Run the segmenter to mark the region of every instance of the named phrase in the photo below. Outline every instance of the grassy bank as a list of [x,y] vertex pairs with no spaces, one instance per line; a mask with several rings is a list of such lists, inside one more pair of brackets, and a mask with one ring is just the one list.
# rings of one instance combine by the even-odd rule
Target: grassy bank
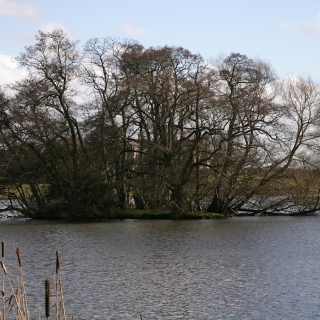
[[169,220],[173,219],[184,220],[210,219],[217,219],[226,218],[226,216],[222,214],[210,213],[204,211],[196,212],[192,212],[182,216],[178,218],[173,215],[168,211],[148,210],[142,210],[131,208],[133,209],[119,210],[114,210],[110,212],[110,219],[144,219],[149,220],[156,219]]

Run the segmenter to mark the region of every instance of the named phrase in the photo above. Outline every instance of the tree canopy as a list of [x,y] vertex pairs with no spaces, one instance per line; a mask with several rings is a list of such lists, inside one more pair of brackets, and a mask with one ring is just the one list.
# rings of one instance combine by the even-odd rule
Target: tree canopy
[[34,45],[28,46],[17,58],[19,65],[28,69],[28,75],[23,79],[0,89],[0,159],[1,195],[8,205],[1,210],[16,210],[26,217],[83,219],[106,218],[114,208],[124,209],[131,205],[141,209],[155,209],[171,211],[172,217],[178,218],[200,210],[231,215],[242,213],[253,214],[312,214],[319,209],[320,174],[319,169],[320,88],[312,79],[293,76],[280,80],[267,62],[235,52],[208,62],[200,56],[180,47],[145,48],[135,40],[107,38],[90,40],[82,47],[61,30],[46,33],[39,31]]

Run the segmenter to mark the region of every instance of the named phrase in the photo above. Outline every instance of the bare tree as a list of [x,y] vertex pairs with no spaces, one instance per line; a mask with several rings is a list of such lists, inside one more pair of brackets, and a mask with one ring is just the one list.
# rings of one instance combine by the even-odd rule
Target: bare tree
[[[152,207],[170,207],[173,214],[177,216],[184,214],[192,208],[193,197],[197,190],[187,192],[187,186],[195,172],[195,168],[200,165],[196,155],[199,142],[206,136],[201,132],[200,123],[200,116],[204,101],[208,92],[207,69],[201,56],[192,54],[183,48],[163,47],[161,48],[151,48],[141,52],[125,53],[123,57],[123,68],[130,82],[131,90],[134,97],[132,107],[134,111],[133,118],[139,134],[136,141],[139,145],[140,163],[134,170],[138,174],[137,183],[133,183],[134,193],[138,194]],[[145,190],[146,185],[149,192]]]
[[133,54],[142,50],[142,46],[135,41],[127,40],[122,41],[110,38],[103,39],[92,39],[87,42],[84,48],[85,58],[83,65],[83,73],[82,80],[87,86],[93,98],[92,104],[94,107],[89,109],[92,115],[89,119],[89,123],[93,124],[91,133],[91,137],[96,136],[95,141],[99,141],[99,144],[94,146],[101,150],[101,157],[103,169],[112,181],[117,192],[118,206],[122,208],[126,208],[128,204],[129,178],[129,172],[132,167],[133,146],[130,141],[137,130],[132,125],[132,117],[133,113],[131,105],[134,98],[128,80],[128,76],[122,66],[122,56],[129,53]]
[[[214,196],[209,207],[209,211],[233,214],[239,211],[264,212],[274,212],[293,202],[283,197],[276,197],[272,190],[279,183],[284,182],[289,169],[297,159],[298,152],[306,148],[306,144],[314,142],[317,135],[314,125],[317,118],[318,89],[310,82],[306,82],[301,79],[294,84],[288,81],[278,86],[269,67],[261,61],[255,61],[238,54],[232,54],[216,67],[218,79],[216,91],[220,93],[219,101],[227,112],[224,133],[224,137],[218,141],[218,147],[212,161],[212,168],[214,172]],[[283,191],[289,189],[281,187]],[[295,95],[295,100],[290,99]],[[300,210],[297,205],[296,210]]]
[[[30,217],[57,217],[86,218],[107,217],[110,207],[128,208],[129,195],[133,196],[137,208],[148,208],[170,210],[173,217],[182,217],[190,212],[206,208],[210,211],[227,214],[247,213],[277,214],[282,212],[294,214],[309,214],[319,210],[320,180],[318,160],[320,125],[319,111],[320,95],[319,87],[310,79],[291,77],[279,82],[270,66],[263,61],[235,53],[220,58],[209,66],[200,56],[180,47],[145,48],[135,41],[106,38],[89,40],[80,53],[77,41],[72,41],[61,29],[48,33],[40,32],[36,37],[36,45],[28,46],[17,59],[20,65],[27,68],[29,76],[9,87],[10,94],[0,87],[0,170],[2,181],[1,191],[10,201],[7,209],[14,209]],[[85,92],[87,96],[86,101],[79,103],[79,97]]]
[[16,160],[10,164],[16,164],[20,170],[20,175],[17,179],[17,191],[11,194],[20,204],[15,210],[22,210],[26,215],[37,217],[53,214],[70,217],[90,216],[90,214],[99,214],[97,208],[102,205],[105,198],[102,194],[107,194],[105,186],[98,171],[89,163],[92,159],[88,157],[84,143],[84,138],[77,112],[79,107],[73,98],[77,93],[77,84],[79,73],[80,54],[77,48],[77,42],[70,40],[62,30],[55,30],[49,33],[39,32],[36,44],[25,48],[25,52],[21,54],[17,59],[20,64],[28,69],[29,73],[27,78],[11,86],[14,95],[3,111],[3,116],[1,128],[2,139],[6,142],[6,148],[11,151]]

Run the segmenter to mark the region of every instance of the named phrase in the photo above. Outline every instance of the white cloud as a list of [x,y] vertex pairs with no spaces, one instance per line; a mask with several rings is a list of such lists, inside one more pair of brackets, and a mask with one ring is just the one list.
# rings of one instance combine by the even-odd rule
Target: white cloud
[[0,85],[3,85],[11,83],[15,81],[20,80],[27,75],[27,71],[23,69],[18,68],[17,64],[12,56],[1,54],[0,55]]
[[71,39],[75,39],[75,37],[72,33],[70,29],[64,25],[56,22],[50,22],[44,25],[39,28],[40,30],[46,33],[48,32],[52,32],[55,29],[61,29],[67,33]]
[[280,24],[280,27],[285,30],[292,31],[297,31],[302,33],[308,36],[319,36],[320,34],[320,14],[318,14],[317,17],[316,22],[312,23],[307,21],[308,22],[298,23],[287,23],[287,22]]
[[61,29],[67,32],[68,32],[67,27],[62,24],[55,22],[50,22],[40,27],[41,31],[46,32],[50,32],[54,30],[55,29]]
[[290,82],[295,83],[299,81],[299,76],[298,76],[294,74],[289,74],[285,75],[281,81],[286,81]]
[[9,16],[17,16],[24,17],[33,18],[39,15],[40,11],[40,9],[35,4],[27,3],[26,1],[16,0],[0,0],[0,15]]
[[150,30],[144,29],[137,26],[135,26],[131,24],[128,24],[122,27],[122,28],[129,36],[133,37],[138,38],[151,35],[153,34]]

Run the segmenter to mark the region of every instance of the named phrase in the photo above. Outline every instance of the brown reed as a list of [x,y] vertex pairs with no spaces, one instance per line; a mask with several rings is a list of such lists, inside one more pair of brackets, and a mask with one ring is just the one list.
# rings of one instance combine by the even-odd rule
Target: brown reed
[[56,297],[56,301],[55,305],[56,311],[56,320],[66,320],[67,318],[64,302],[63,294],[61,277],[60,272],[60,254],[58,250],[56,252],[56,270],[55,279]]
[[50,280],[48,279],[46,279],[45,284],[45,310],[46,318],[49,319],[50,315]]
[[5,274],[3,267],[4,262],[4,258],[5,248],[4,241],[2,241],[1,244],[1,260],[2,272],[1,270],[2,276],[2,284],[1,288],[2,298],[2,307],[1,320],[3,320],[5,317],[5,300],[4,283],[4,272]]
[[21,260],[20,251],[18,247],[16,250],[16,252],[17,256],[20,269],[22,267]]
[[0,261],[0,264],[5,275],[7,275],[7,270],[5,266],[3,261]]
[[[9,276],[9,274],[4,262],[5,246],[3,240],[1,243],[1,258],[0,262],[2,279],[2,286],[1,290],[2,300],[2,309],[0,313],[0,320],[8,320],[9,314],[13,314],[13,318],[16,320],[29,320],[29,313],[25,288],[25,284],[23,275],[21,254],[19,248],[16,248],[16,253],[18,260],[20,274],[17,285],[14,285]],[[48,320],[50,317],[50,310],[55,308],[55,320],[67,320],[67,316],[64,304],[64,300],[62,287],[62,283],[60,271],[60,254],[58,250],[56,252],[56,272],[54,277],[55,289],[55,305],[50,306],[50,279],[45,279],[45,311],[42,317],[40,309],[38,312],[38,320],[41,320],[43,316]],[[11,293],[8,297],[5,292],[5,281],[8,285]],[[140,314],[140,320],[142,320],[142,314]],[[74,314],[71,320],[75,320]]]
[[[4,262],[5,245],[2,240],[1,247],[1,258],[0,263],[2,279],[1,296],[2,294],[2,308],[0,314],[0,320],[4,320],[12,314],[15,320],[29,320],[29,314],[27,301],[27,297],[25,289],[25,283],[23,275],[22,260],[20,249],[16,247],[16,252],[19,268],[19,276],[17,285],[16,286],[10,278],[9,274]],[[45,311],[43,316],[48,320],[50,316],[50,310],[55,307],[56,312],[55,316],[56,320],[67,320],[66,310],[65,310],[61,276],[60,271],[60,256],[59,251],[56,251],[56,273],[54,277],[55,279],[55,293],[56,303],[51,308],[50,303],[50,280],[46,278],[45,285]],[[11,293],[8,298],[5,292],[5,283],[7,283]],[[38,320],[42,319],[40,310],[38,310]]]
[[18,284],[18,288],[17,291],[21,290],[20,291],[19,298],[19,305],[20,303],[20,299],[22,303],[22,311],[26,320],[29,320],[29,314],[27,302],[27,298],[25,290],[25,286],[24,281],[22,269],[21,256],[19,248],[17,248],[16,251],[17,256],[18,260],[19,268],[19,272],[20,276],[19,279],[20,287]]
[[58,250],[56,252],[56,273],[57,275],[60,271],[60,254]]

